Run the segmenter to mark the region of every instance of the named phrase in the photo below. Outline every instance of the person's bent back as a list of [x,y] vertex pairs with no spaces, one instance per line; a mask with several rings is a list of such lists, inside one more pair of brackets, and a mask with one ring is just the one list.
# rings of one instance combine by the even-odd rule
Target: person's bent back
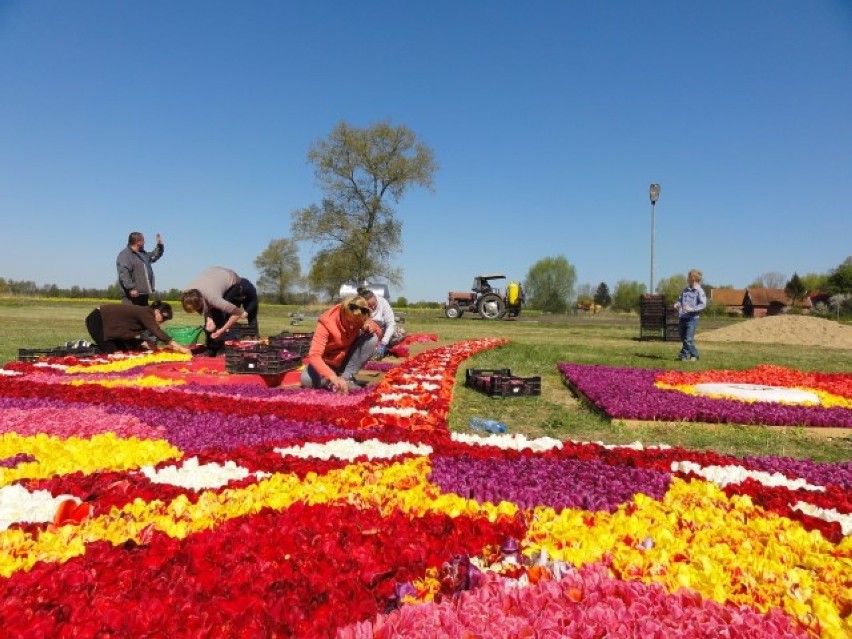
[[85,320],[87,328],[93,340],[104,353],[137,350],[146,346],[143,336],[146,332],[153,334],[158,340],[164,342],[170,348],[187,354],[191,353],[190,349],[178,343],[162,330],[160,324],[171,319],[173,315],[171,306],[164,302],[156,302],[150,306],[141,306],[122,304],[105,304],[93,310]]

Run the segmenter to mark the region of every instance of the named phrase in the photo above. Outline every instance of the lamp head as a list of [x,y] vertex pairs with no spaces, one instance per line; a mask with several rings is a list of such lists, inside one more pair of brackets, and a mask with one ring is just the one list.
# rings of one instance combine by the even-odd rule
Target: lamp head
[[649,192],[651,204],[655,204],[659,198],[660,194],[660,184],[651,184]]

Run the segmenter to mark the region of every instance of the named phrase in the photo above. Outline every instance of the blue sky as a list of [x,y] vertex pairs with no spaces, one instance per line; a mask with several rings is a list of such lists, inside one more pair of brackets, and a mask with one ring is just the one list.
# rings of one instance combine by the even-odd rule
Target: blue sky
[[[159,288],[183,287],[209,265],[225,265],[254,280],[254,260],[273,238],[290,237],[290,211],[321,201],[306,152],[341,120],[362,128],[383,120],[406,125],[436,152],[435,192],[412,190],[396,208],[403,227],[404,285],[390,291],[413,300],[443,300],[449,290],[465,290],[476,273],[498,271],[520,280],[540,258],[563,255],[577,270],[578,285],[650,280],[651,182],[662,185],[655,215],[655,282],[698,266],[709,284],[743,287],[762,273],[827,272],[852,254],[852,6],[847,0],[581,1],[242,2],[150,0],[145,2],[0,0],[0,207],[3,222],[0,278],[101,288],[115,280],[114,259],[132,229],[165,236],[166,254],[156,266]],[[313,247],[304,244],[302,265],[306,272]]]

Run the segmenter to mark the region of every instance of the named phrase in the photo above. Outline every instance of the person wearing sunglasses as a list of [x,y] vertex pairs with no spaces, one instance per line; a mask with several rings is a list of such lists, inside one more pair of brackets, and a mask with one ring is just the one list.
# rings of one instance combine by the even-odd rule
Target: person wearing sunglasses
[[300,381],[302,386],[308,388],[322,388],[345,394],[359,387],[355,380],[355,376],[373,354],[382,336],[382,329],[370,319],[371,311],[366,300],[360,296],[354,296],[345,299],[322,314],[319,318],[310,346],[307,358],[307,364],[302,371]]

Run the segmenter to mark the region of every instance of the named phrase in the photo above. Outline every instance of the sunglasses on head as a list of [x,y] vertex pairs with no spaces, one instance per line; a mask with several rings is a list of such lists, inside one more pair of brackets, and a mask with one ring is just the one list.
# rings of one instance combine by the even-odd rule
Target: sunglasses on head
[[354,303],[349,303],[348,307],[351,312],[360,312],[363,316],[368,316],[371,312],[369,308],[365,307],[359,305]]

